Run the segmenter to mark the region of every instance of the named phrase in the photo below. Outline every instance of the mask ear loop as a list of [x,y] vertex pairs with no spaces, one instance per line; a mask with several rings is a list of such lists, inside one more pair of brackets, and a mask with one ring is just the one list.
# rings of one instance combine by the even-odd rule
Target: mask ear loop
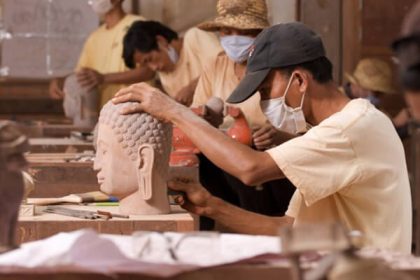
[[[295,73],[293,73],[290,78],[287,86],[285,90],[285,92],[283,96],[284,100],[284,103],[286,99],[285,98],[287,94],[292,82],[295,75]],[[296,108],[293,108],[293,110],[297,110],[302,109],[305,96],[305,93],[304,92],[301,100],[300,105],[300,106]]]
[[290,77],[286,88],[283,96],[283,99],[285,100],[287,99],[285,99],[290,87],[293,80],[295,74],[293,72],[291,76],[292,77]]
[[302,96],[301,103],[299,108],[295,108],[298,109],[302,109],[303,107],[303,103],[305,98],[306,92],[304,92]]

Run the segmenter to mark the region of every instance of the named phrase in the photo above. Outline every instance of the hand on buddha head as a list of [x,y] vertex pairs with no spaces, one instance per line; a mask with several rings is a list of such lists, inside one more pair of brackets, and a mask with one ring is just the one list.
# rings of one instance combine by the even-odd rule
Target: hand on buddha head
[[83,68],[78,72],[77,73],[77,79],[81,86],[86,88],[88,89],[92,89],[104,83],[104,75],[93,69],[89,68]]
[[175,198],[175,202],[188,211],[194,214],[208,216],[211,214],[211,207],[209,207],[209,201],[213,198],[211,194],[203,187],[199,183],[186,181],[181,179],[168,182],[168,187],[173,190],[178,191],[185,193],[185,196],[180,195]]
[[178,103],[170,97],[162,92],[158,89],[151,86],[146,83],[138,83],[122,89],[118,91],[112,101],[115,104],[129,102],[135,102],[135,104],[131,106],[126,106],[121,113],[124,114],[131,114],[141,112],[145,112],[163,121],[169,122],[172,115],[180,113],[180,110],[188,108]]

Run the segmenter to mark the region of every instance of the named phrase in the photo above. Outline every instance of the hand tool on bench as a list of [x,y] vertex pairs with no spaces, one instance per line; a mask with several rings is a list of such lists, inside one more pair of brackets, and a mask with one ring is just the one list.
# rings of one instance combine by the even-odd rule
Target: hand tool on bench
[[110,196],[99,191],[93,191],[95,192],[90,192],[78,194],[71,194],[66,196],[55,198],[28,198],[26,202],[28,204],[42,205],[46,205],[64,203],[77,203],[100,202],[115,202],[116,198]]
[[79,210],[56,206],[48,206],[43,212],[56,214],[73,217],[84,219],[95,220],[108,220],[114,217],[123,218],[129,218],[129,216],[110,213],[111,212],[101,211],[95,211]]

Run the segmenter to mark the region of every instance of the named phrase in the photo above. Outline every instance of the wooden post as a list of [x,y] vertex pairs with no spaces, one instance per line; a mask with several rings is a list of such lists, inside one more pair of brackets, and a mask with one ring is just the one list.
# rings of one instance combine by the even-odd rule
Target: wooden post
[[413,235],[414,253],[416,256],[420,256],[420,128],[412,128],[411,147],[411,165],[411,186],[413,202]]

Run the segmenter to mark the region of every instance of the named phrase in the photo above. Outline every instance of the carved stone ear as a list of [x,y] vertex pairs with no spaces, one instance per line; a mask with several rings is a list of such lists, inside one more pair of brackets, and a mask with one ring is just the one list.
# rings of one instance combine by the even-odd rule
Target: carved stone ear
[[141,195],[144,200],[150,200],[152,197],[152,180],[153,176],[154,158],[154,154],[155,152],[153,146],[149,144],[144,144],[139,147],[138,151],[137,170],[137,175],[139,190]]

